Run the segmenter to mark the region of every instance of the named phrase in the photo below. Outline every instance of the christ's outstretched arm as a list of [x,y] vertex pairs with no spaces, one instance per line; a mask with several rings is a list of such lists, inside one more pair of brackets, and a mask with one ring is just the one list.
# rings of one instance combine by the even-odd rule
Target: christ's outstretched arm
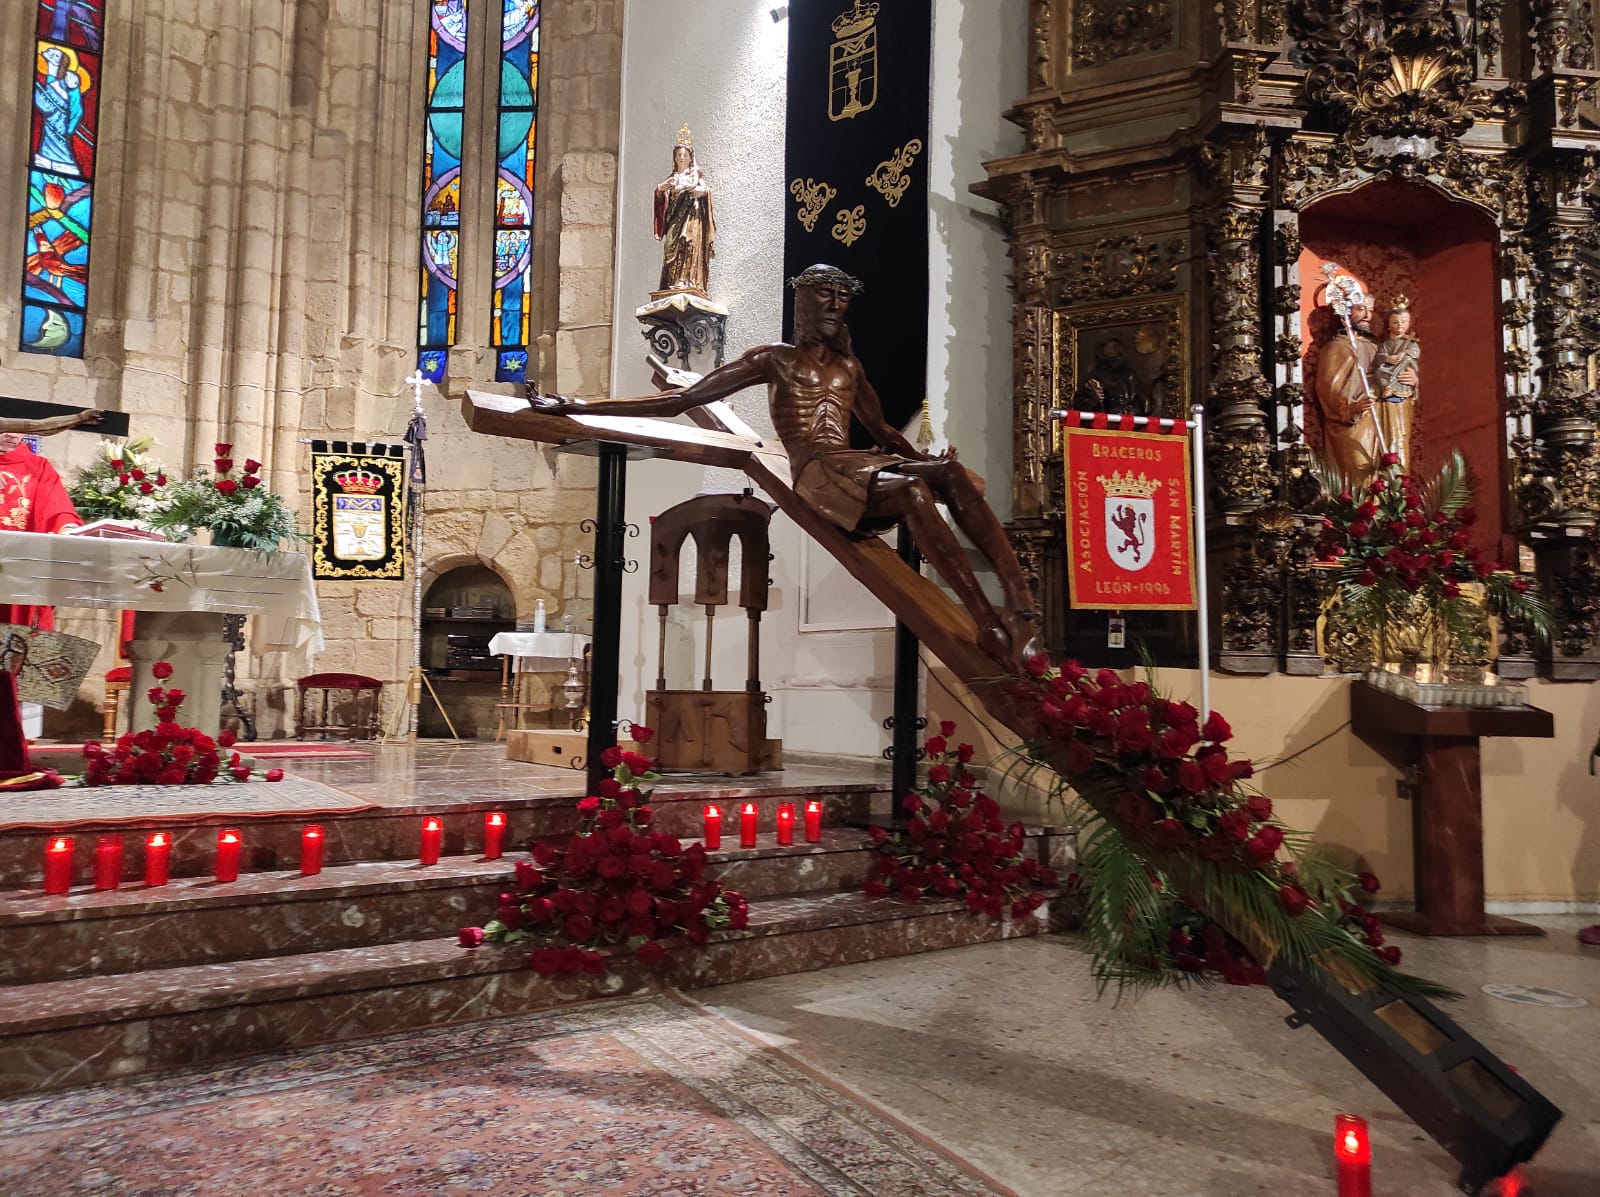
[[586,414],[632,416],[675,416],[729,396],[739,391],[768,381],[770,347],[762,346],[751,350],[735,360],[713,370],[692,385],[643,397],[587,401],[559,396],[535,396],[530,400],[539,410],[552,414],[567,415]]

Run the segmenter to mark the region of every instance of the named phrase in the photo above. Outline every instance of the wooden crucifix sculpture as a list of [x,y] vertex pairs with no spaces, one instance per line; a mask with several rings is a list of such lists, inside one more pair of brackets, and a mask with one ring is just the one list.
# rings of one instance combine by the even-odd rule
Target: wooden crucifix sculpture
[[[1021,664],[1032,640],[1036,615],[1030,590],[1001,523],[985,502],[983,480],[959,463],[953,448],[934,458],[920,451],[886,421],[876,394],[853,352],[843,316],[861,284],[839,268],[816,264],[793,280],[795,343],[759,346],[686,386],[643,398],[584,401],[555,396],[536,396],[533,404],[546,415],[671,416],[697,411],[757,384],[767,385],[772,422],[788,458],[792,479],[784,480],[794,502],[773,498],[814,535],[819,522],[847,539],[872,538],[903,520],[922,554],[957,595],[973,623],[972,643],[1007,670]],[[1003,606],[992,605],[967,559],[963,546],[936,507],[940,503],[995,570],[1004,593]],[[849,445],[852,416],[867,430],[876,447],[859,451]],[[750,471],[766,487],[770,481]]]

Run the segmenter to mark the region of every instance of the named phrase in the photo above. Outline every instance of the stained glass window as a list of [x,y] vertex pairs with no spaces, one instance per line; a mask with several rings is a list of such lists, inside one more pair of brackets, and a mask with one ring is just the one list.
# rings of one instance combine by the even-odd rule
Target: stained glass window
[[503,0],[500,46],[500,85],[497,115],[493,284],[493,345],[497,353],[496,378],[501,381],[526,381],[531,303],[532,212],[535,187],[540,0]]
[[461,165],[466,78],[465,65],[469,0],[431,0],[428,48],[420,286],[419,367],[426,378],[442,383],[450,347],[456,340],[458,301],[457,290],[461,224]]
[[20,347],[24,350],[67,357],[83,357],[105,0],[38,0],[26,201],[27,221]]

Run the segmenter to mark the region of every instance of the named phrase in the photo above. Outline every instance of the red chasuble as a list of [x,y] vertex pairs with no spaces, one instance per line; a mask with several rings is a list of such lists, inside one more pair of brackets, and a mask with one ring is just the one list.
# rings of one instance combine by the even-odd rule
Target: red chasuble
[[[53,533],[82,522],[52,464],[23,443],[7,453],[0,454],[0,530]],[[28,625],[36,623],[41,629],[53,630],[53,611],[49,608],[0,604],[0,621]]]

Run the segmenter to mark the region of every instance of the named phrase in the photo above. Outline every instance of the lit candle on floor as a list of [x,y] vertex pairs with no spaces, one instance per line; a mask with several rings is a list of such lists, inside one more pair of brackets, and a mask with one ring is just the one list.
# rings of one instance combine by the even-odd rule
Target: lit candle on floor
[[721,828],[722,818],[722,812],[720,807],[716,805],[707,805],[704,810],[704,845],[707,850],[715,850],[721,847],[722,832]]
[[73,842],[72,837],[55,837],[47,843],[45,863],[45,874],[44,889],[47,894],[66,894],[70,890],[72,878]]
[[1337,1197],[1372,1197],[1370,1172],[1371,1152],[1368,1123],[1356,1115],[1335,1114],[1335,1149],[1337,1165]]
[[740,844],[742,848],[753,848],[756,844],[758,815],[758,809],[755,803],[746,803],[741,806],[740,829]]
[[325,839],[324,828],[319,825],[308,825],[303,829],[300,871],[304,877],[318,874],[322,871]]
[[485,837],[484,858],[489,859],[499,859],[503,853],[503,843],[506,826],[506,815],[502,812],[487,812],[485,822]]
[[808,800],[805,805],[804,818],[804,833],[805,841],[809,843],[818,843],[821,839],[822,816],[823,806],[821,800]]
[[240,833],[232,828],[219,831],[215,863],[215,879],[219,882],[234,882],[238,879],[242,842]]
[[99,890],[112,890],[120,887],[123,855],[123,844],[120,836],[104,835],[98,838],[96,846],[94,872],[94,889]]
[[779,803],[776,818],[777,842],[780,846],[791,846],[794,841],[795,810],[792,802]]
[[156,832],[147,837],[145,852],[144,881],[147,888],[168,885],[171,841],[166,832]]
[[442,845],[442,823],[439,818],[430,817],[423,820],[421,834],[420,863],[424,865],[434,865],[438,863]]

